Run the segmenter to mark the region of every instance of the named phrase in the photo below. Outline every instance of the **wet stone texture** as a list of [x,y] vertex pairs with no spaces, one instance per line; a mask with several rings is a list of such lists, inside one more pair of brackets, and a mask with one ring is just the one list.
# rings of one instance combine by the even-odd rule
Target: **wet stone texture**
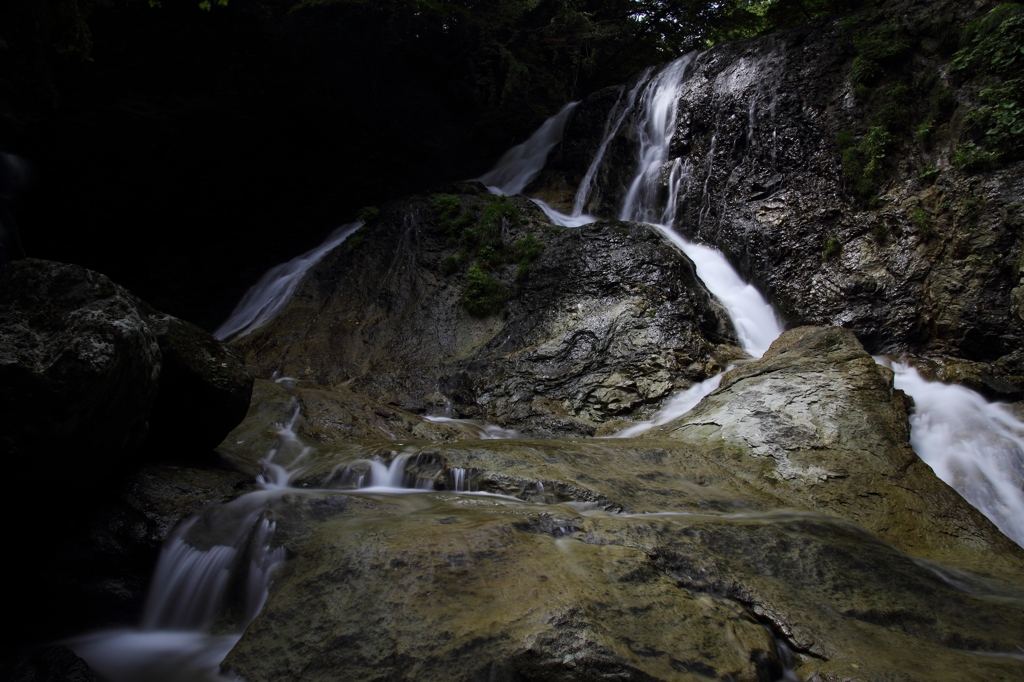
[[[793,670],[802,680],[1015,680],[1024,673],[1016,648],[1024,633],[1024,552],[923,466],[908,444],[906,408],[888,370],[875,364],[849,330],[804,327],[783,334],[764,357],[726,373],[721,386],[690,413],[637,439],[465,440],[408,438],[355,442],[322,441],[282,447],[279,464],[295,462],[294,489],[264,510],[289,558],[275,575],[267,604],[223,664],[250,680],[333,680],[340,674],[359,679],[518,680],[779,680],[785,660],[777,641],[793,652]],[[402,463],[407,483],[431,481],[436,491],[397,495],[357,490],[346,470],[363,470],[366,458]],[[293,414],[296,433],[319,433],[296,406],[303,394],[302,382],[261,392],[239,434],[256,432],[256,415]],[[240,464],[256,456],[237,443],[224,451]],[[190,540],[198,548],[212,543],[198,529]],[[453,492],[456,469],[469,492]]]

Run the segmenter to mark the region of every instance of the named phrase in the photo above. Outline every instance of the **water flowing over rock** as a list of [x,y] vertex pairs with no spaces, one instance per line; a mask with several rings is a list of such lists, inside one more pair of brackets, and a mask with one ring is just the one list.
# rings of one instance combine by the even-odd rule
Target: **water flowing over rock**
[[[688,57],[651,75],[628,123],[619,127],[610,141],[596,122],[620,117],[617,100],[604,90],[581,102],[566,125],[563,142],[551,152],[547,167],[526,191],[541,196],[557,210],[570,210],[574,189],[592,171],[587,167],[601,146],[607,146],[586,211],[599,216],[617,216],[625,203],[646,201],[631,185],[639,162],[655,180],[645,219],[665,223],[661,210],[671,214],[677,232],[720,249],[743,276],[763,290],[787,324],[832,324],[852,329],[872,352],[946,356],[984,363],[983,372],[1004,382],[1003,395],[1013,395],[1023,385],[1020,348],[1024,345],[1024,319],[1018,313],[1018,287],[1024,169],[1020,163],[979,175],[966,174],[951,164],[948,144],[929,151],[905,149],[894,178],[879,185],[876,206],[857,200],[844,178],[837,137],[865,122],[849,73],[854,55],[848,31],[840,21],[831,19],[756,40],[728,43]],[[637,159],[646,131],[638,124],[644,98],[652,98],[658,88],[678,109],[665,158]],[[931,41],[924,28],[935,8],[920,4],[899,20],[916,40]],[[949,58],[929,54],[925,73],[943,74]]]
[[[331,680],[341,668],[354,677],[395,676],[422,679],[532,678],[573,680],[608,675],[629,679],[780,679],[783,667],[773,636],[797,653],[802,679],[838,679],[852,669],[865,679],[881,679],[895,668],[915,679],[1013,679],[1023,664],[1011,654],[1024,629],[1020,605],[1024,552],[933,475],[909,448],[904,397],[892,388],[892,373],[876,364],[848,331],[805,327],[785,333],[763,359],[726,373],[722,385],[688,415],[635,440],[382,441],[373,448],[322,442],[295,454],[294,490],[265,511],[290,559],[279,573],[266,605],[224,662],[248,680]],[[339,474],[368,456],[404,466],[408,491],[360,491],[353,478]],[[432,480],[433,493],[411,481]]]
[[[848,22],[827,20],[779,34],[693,53],[565,108],[482,178],[364,211],[365,225],[337,230],[323,245],[267,273],[222,330],[258,378],[246,416],[217,448],[224,470],[180,471],[203,501],[169,531],[172,470],[148,470],[140,483],[156,511],[139,532],[97,536],[134,548],[166,537],[139,627],[72,638],[67,644],[113,682],[135,682],[156,659],[167,682],[234,676],[254,682],[354,679],[477,680],[731,680],[761,682],[1017,680],[1024,676],[1024,551],[1018,542],[1024,423],[966,388],[929,385],[922,378],[956,381],[1004,398],[1020,397],[1022,327],[1013,286],[1020,273],[985,250],[1019,255],[1020,166],[971,177],[948,164],[949,149],[928,152],[937,172],[918,178],[914,151],[870,199],[847,188],[834,138],[862,115],[851,81]],[[907,1],[898,19],[912,29],[925,4]],[[901,362],[867,352],[915,352]]]
[[[1011,542],[977,511],[938,478],[910,447],[905,395],[893,388],[893,372],[875,363],[850,331],[837,328],[799,328],[785,332],[762,359],[725,373],[720,388],[678,420],[657,429],[644,437],[664,437],[698,445],[714,444],[722,457],[731,459],[737,475],[796,504],[852,521],[908,552],[923,554],[945,561],[949,551],[962,562],[984,548],[1000,547],[1010,552]],[[980,555],[974,568],[981,568],[993,558]]]

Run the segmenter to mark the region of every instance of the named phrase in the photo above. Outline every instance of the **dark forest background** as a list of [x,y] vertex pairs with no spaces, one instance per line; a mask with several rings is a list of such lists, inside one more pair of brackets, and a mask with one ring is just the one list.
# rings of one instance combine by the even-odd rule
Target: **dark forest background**
[[855,0],[229,0],[6,0],[0,4],[0,147],[30,160],[35,181],[13,206],[28,255],[80,264],[106,274],[163,310],[213,330],[263,270],[318,244],[335,226],[353,219],[361,207],[484,172],[507,147],[522,140],[566,102],[627,79],[642,68],[720,40],[748,36],[850,8]]

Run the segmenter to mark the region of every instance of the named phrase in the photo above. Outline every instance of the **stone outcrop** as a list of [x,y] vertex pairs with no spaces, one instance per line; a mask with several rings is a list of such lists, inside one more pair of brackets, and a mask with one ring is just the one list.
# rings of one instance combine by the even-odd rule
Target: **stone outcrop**
[[786,331],[761,359],[726,373],[719,388],[685,416],[648,434],[644,438],[667,438],[717,451],[711,456],[729,461],[733,474],[795,506],[810,508],[856,523],[905,551],[982,570],[997,559],[981,554],[997,547],[1009,552],[1019,549],[945,483],[910,448],[905,394],[893,388],[892,371],[875,363],[848,329],[807,327]]
[[37,598],[11,606],[10,617],[20,625],[6,646],[15,645],[24,638],[52,638],[89,625],[128,624],[136,617],[156,552],[170,526],[198,500],[219,501],[238,494],[250,479],[233,471],[173,469],[141,484],[136,471],[153,458],[218,467],[213,448],[246,415],[253,380],[234,353],[194,325],[161,314],[101,274],[77,266],[27,258],[0,266],[0,445],[13,485],[0,503],[4,515],[18,518],[7,535],[12,547],[33,548],[13,565],[12,581]]
[[[731,360],[741,356],[729,318],[696,276],[692,262],[649,227],[627,223],[603,223],[570,230],[554,229],[535,205],[519,196],[512,201],[520,217],[501,228],[507,252],[522,238],[544,244],[524,279],[515,260],[494,268],[493,275],[510,293],[505,311],[474,318],[463,304],[468,262],[446,275],[446,259],[459,258],[460,248],[429,201],[413,200],[387,205],[378,217],[312,268],[292,299],[270,323],[232,343],[261,376],[290,376],[330,387],[342,385],[362,395],[415,412],[442,413],[478,419],[540,435],[591,435],[599,424],[616,417],[644,418],[672,393],[716,373]],[[463,185],[457,197],[466,215],[485,210],[492,198],[478,185]]]
[[4,329],[0,339],[0,412],[4,422],[0,437],[15,466],[53,471],[54,462],[43,463],[41,453],[64,453],[74,471],[68,472],[72,478],[90,469],[89,457],[69,457],[71,453],[105,454],[109,463],[118,461],[141,445],[147,434],[149,415],[157,395],[161,356],[156,337],[136,299],[102,275],[74,266],[29,259],[6,264],[0,271],[0,328]]

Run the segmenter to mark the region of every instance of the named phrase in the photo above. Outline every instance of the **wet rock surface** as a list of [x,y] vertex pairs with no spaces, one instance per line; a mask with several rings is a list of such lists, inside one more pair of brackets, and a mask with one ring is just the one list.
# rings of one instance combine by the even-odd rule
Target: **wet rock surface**
[[[1014,650],[1024,632],[1024,552],[932,474],[909,447],[905,399],[849,331],[836,328],[799,328],[783,334],[763,359],[735,368],[695,410],[639,439],[467,440],[449,442],[414,439],[277,444],[275,462],[292,469],[292,491],[276,499],[264,511],[289,559],[276,573],[268,602],[223,665],[251,680],[328,680],[342,670],[355,677],[415,679],[699,679],[778,680],[786,657],[775,642],[786,643],[800,679],[1015,680],[1024,669]],[[395,495],[355,488],[368,458],[400,466],[407,488],[430,482],[436,491]],[[250,418],[273,409],[284,415],[302,402],[301,382],[257,393],[267,407],[251,409]],[[239,446],[227,453],[240,463],[255,456]],[[190,541],[199,548],[213,542],[197,529]]]
[[[352,391],[411,411],[473,418],[539,435],[590,435],[601,422],[626,415],[636,419],[651,413],[669,394],[714,374],[733,358],[742,357],[727,315],[696,277],[692,263],[649,227],[628,223],[604,223],[571,230],[554,229],[536,206],[522,198],[512,200],[522,220],[502,227],[504,243],[512,244],[528,236],[544,245],[525,278],[516,278],[516,262],[494,267],[493,276],[510,292],[506,310],[481,317],[471,316],[462,302],[467,267],[445,275],[445,258],[458,257],[459,247],[448,238],[429,202],[412,200],[386,206],[379,217],[315,265],[290,302],[271,323],[232,343],[257,373],[311,380],[327,387],[343,384]],[[459,194],[457,199],[470,210],[479,210],[491,200],[487,195]]]
[[945,560],[955,557],[978,570],[994,559],[972,554],[997,546],[1016,554],[1019,549],[936,475],[910,448],[904,394],[893,388],[891,371],[875,363],[850,331],[839,328],[799,328],[785,332],[762,358],[726,373],[719,388],[687,415],[648,434],[648,438],[668,438],[698,445],[711,445],[732,464],[734,474],[788,502],[852,521],[907,551]]

